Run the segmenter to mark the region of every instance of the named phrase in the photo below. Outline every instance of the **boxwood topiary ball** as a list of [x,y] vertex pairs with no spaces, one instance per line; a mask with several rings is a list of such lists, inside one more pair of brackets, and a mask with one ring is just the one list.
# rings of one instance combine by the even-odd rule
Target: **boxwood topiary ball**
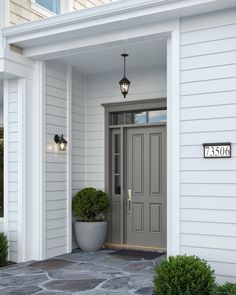
[[154,279],[154,295],[210,295],[215,285],[215,281],[214,272],[205,260],[201,260],[201,259],[195,256],[188,256],[185,255],[173,257],[171,256],[166,260],[162,261],[160,265],[156,267],[156,273]]

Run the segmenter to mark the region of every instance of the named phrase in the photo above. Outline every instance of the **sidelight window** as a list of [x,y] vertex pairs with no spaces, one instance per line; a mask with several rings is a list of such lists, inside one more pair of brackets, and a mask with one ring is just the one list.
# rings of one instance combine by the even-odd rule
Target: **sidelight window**
[[118,134],[114,134],[114,143],[112,157],[112,161],[114,180],[114,194],[118,195],[121,194],[121,169],[120,165],[121,161],[120,156],[121,158],[121,146],[120,137],[120,133],[116,133]]

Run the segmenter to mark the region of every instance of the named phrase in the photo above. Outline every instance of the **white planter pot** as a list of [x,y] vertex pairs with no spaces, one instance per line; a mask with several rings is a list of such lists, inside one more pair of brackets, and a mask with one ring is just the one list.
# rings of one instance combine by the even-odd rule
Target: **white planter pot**
[[81,250],[86,251],[96,251],[102,248],[103,245],[106,239],[107,233],[108,224],[106,221],[100,222],[78,222],[78,221],[74,223],[76,240]]

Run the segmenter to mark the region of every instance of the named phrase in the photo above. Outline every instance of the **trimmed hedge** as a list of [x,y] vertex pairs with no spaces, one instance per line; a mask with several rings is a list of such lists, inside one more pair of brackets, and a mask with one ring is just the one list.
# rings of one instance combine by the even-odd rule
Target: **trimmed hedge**
[[8,243],[7,238],[4,233],[0,233],[0,267],[5,266],[7,262],[8,250]]
[[156,267],[156,274],[154,278],[154,295],[210,295],[215,285],[215,281],[214,272],[207,262],[195,256],[178,256],[174,257],[170,256],[167,260],[163,260],[160,265]]
[[222,286],[218,285],[214,288],[212,293],[210,294],[213,295],[236,295],[236,284],[230,283],[226,283]]

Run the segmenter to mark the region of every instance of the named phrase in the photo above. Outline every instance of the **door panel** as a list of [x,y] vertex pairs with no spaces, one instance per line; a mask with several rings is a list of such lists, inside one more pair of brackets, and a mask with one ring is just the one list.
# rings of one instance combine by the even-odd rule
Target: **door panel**
[[143,135],[138,135],[138,134],[133,136],[133,141],[132,143],[133,147],[133,151],[132,158],[133,156],[132,163],[133,185],[133,192],[136,194],[143,194],[143,160],[144,162],[143,155],[143,151],[144,139]]
[[158,134],[150,134],[149,141],[150,139],[150,160],[149,158],[150,163],[149,167],[150,171],[149,170],[150,180],[150,191],[151,195],[155,195],[160,194],[161,169],[160,155],[161,151],[161,144],[160,135]]
[[161,205],[159,204],[150,204],[150,213],[149,218],[150,226],[149,231],[152,233],[160,233],[161,229]]
[[[126,221],[125,225],[126,229],[126,243],[140,245],[152,245],[165,247],[166,243],[166,130],[164,126],[128,128],[126,131],[125,152],[126,156],[125,161],[125,189],[126,201],[125,211]],[[129,204],[127,191],[132,190],[131,205],[132,210],[128,210]]]
[[137,203],[133,202],[132,207],[133,210],[131,211],[133,212],[132,215],[133,221],[132,219],[133,232],[143,232],[144,230],[144,219],[143,221],[144,213],[144,207],[142,203]]

